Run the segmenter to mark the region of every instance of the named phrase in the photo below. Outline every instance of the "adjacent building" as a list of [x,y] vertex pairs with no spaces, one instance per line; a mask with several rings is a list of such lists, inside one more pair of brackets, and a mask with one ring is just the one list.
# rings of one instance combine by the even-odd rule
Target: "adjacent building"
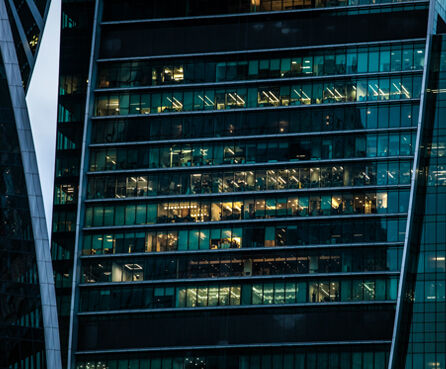
[[47,230],[31,130],[25,99],[25,95],[43,27],[48,5],[47,1],[6,1],[0,0],[0,7],[0,368],[17,369],[56,369],[61,368],[57,312],[51,258]]
[[241,0],[214,1],[194,0],[101,0],[63,1],[59,105],[52,246],[61,331],[64,367],[81,369],[206,369],[317,369],[446,368],[445,278],[446,240],[443,104],[445,59],[443,5],[435,1],[369,1]]

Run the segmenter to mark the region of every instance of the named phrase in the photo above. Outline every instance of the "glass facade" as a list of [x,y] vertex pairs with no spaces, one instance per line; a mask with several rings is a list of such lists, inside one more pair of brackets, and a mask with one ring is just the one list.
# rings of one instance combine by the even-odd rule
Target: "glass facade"
[[431,60],[428,72],[424,128],[420,140],[419,174],[417,178],[419,182],[415,196],[415,205],[413,211],[413,223],[410,235],[409,245],[411,253],[407,258],[407,273],[405,290],[407,295],[404,306],[401,310],[401,332],[396,351],[401,357],[395,361],[401,366],[409,369],[423,367],[444,368],[446,363],[444,310],[445,312],[445,267],[444,263],[446,248],[444,205],[445,200],[444,185],[445,185],[444,170],[445,111],[443,106],[444,96],[443,82],[445,77],[446,65],[445,39],[443,34],[432,36],[430,47]]
[[95,357],[86,358],[79,364],[79,368],[85,369],[96,368],[104,368],[119,369],[123,368],[138,369],[146,368],[169,369],[185,368],[189,369],[196,368],[204,369],[209,367],[221,369],[237,368],[256,369],[280,368],[287,369],[308,369],[332,367],[337,368],[351,368],[353,362],[356,369],[373,369],[384,368],[388,357],[383,347],[378,348],[374,351],[370,351],[366,348],[356,347],[344,347],[334,350],[328,347],[324,347],[317,350],[311,350],[307,348],[277,349],[273,353],[269,351],[246,350],[242,353],[228,353],[222,350],[218,353],[212,352],[204,352],[191,354],[158,356],[154,355],[139,355],[135,357],[102,359]]
[[416,43],[395,43],[370,47],[356,47],[336,49],[325,49],[312,51],[272,54],[271,58],[253,57],[243,60],[244,55],[235,55],[231,57],[184,59],[175,60],[176,65],[169,65],[168,61],[163,62],[158,60],[151,61],[117,62],[99,66],[97,88],[116,88],[215,82],[252,80],[263,79],[284,79],[296,77],[371,73],[397,71],[422,70],[424,61],[424,43]]
[[[410,181],[411,162],[409,160],[393,161],[385,161],[380,162],[372,161],[362,163],[346,162],[342,165],[326,165],[318,167],[309,166],[303,167],[289,167],[273,169],[229,170],[224,172],[216,171],[205,171],[191,174],[181,173],[174,175],[167,173],[163,175],[158,174],[118,175],[98,176],[92,177],[88,187],[88,199],[148,197],[166,195],[178,196],[178,195],[223,193],[276,190],[292,190],[349,186],[400,185],[408,185]],[[59,195],[58,202],[74,201],[72,197],[65,196],[62,188],[57,190]]]
[[5,1],[5,6],[12,33],[14,46],[20,69],[23,84],[26,89],[30,79],[38,49],[40,44],[40,40],[49,6],[49,1],[43,0],[38,0],[24,1],[14,0],[12,1]]
[[58,369],[60,365],[60,350],[58,333],[56,304],[47,230],[31,130],[25,99],[25,93],[29,77],[37,51],[39,39],[46,13],[47,1],[19,1],[0,1],[0,142],[0,369]]
[[61,34],[58,107],[57,124],[57,135],[55,165],[55,189],[53,207],[51,247],[55,281],[63,368],[67,368],[71,295],[74,257],[75,253],[75,230],[79,184],[80,162],[83,132],[83,120],[85,109],[85,101],[87,92],[90,48],[94,11],[94,2],[90,0],[82,1],[64,1],[61,16]]
[[1,225],[0,229],[1,251],[2,255],[0,265],[2,271],[0,281],[0,299],[4,302],[0,312],[0,331],[4,333],[0,339],[0,368],[19,368],[24,367],[45,368],[45,346],[42,315],[42,302],[40,296],[39,281],[33,235],[21,156],[9,91],[3,64],[3,59],[0,59],[0,122],[1,132],[0,169],[2,174],[0,182],[0,217]]
[[362,79],[319,81],[304,81],[291,85],[286,84],[278,86],[273,84],[266,86],[243,87],[235,86],[219,88],[212,87],[205,89],[169,90],[158,93],[149,92],[145,93],[122,93],[110,95],[102,94],[98,96],[95,105],[96,116],[152,114],[187,111],[220,110],[248,108],[271,107],[354,102],[411,99],[419,97],[421,78],[411,73],[407,76],[399,75],[390,78],[377,76]]
[[[71,316],[71,347],[65,342],[69,369],[292,369],[404,369],[394,359],[399,346],[405,358],[408,342],[395,346],[395,334],[401,315],[401,292],[409,287],[405,280],[412,220],[414,186],[418,178],[421,116],[426,119],[425,78],[431,61],[428,22],[432,1],[372,1],[238,0],[96,1],[93,15],[93,2],[63,1],[62,48],[52,243],[61,321]],[[431,368],[417,364],[409,368]],[[88,18],[79,16],[88,9]]]

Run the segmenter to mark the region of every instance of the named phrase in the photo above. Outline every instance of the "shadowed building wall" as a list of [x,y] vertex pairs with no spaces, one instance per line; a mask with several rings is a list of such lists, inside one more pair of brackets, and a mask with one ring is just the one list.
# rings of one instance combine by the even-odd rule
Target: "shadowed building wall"
[[51,259],[39,179],[30,125],[25,99],[25,90],[35,58],[39,39],[42,31],[47,5],[45,1],[7,2],[1,0],[0,5],[0,192],[0,368],[40,368],[57,369],[61,367],[59,339],[56,304]]

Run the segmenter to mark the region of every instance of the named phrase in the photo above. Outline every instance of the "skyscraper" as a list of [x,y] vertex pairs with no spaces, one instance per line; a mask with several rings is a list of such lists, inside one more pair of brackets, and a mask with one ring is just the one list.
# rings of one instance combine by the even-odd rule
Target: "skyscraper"
[[57,369],[61,367],[57,312],[52,267],[45,216],[30,124],[25,99],[25,92],[34,62],[46,14],[47,1],[0,1],[0,257],[0,368],[39,368]]
[[444,61],[442,3],[433,1],[362,1],[244,0],[219,1],[191,0],[63,1],[55,202],[52,244],[64,354],[68,368],[173,369],[182,368],[257,369],[281,368],[317,369],[446,368],[445,287],[445,216],[442,111]]

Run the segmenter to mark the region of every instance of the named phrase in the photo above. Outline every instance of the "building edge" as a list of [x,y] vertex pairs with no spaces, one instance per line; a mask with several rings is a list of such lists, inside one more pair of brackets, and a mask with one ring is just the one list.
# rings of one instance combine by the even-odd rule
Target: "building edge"
[[59,334],[55,290],[47,229],[39,176],[32,134],[21,75],[6,7],[5,0],[0,0],[0,49],[3,59],[8,86],[11,99],[20,149],[29,205],[35,250],[41,299],[45,341],[45,349],[47,369],[61,369],[61,364]]

